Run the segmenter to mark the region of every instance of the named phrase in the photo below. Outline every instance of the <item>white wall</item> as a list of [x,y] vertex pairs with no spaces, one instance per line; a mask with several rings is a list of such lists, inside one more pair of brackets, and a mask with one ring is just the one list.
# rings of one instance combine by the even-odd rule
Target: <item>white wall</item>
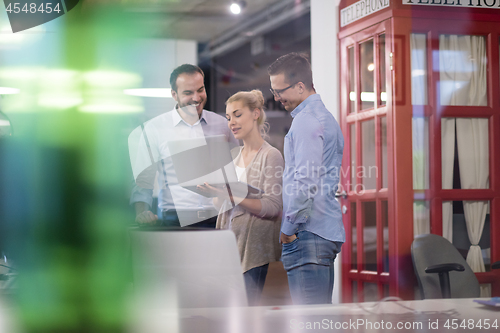
[[[197,56],[197,42],[192,40],[147,39],[143,39],[138,41],[133,49],[131,58],[130,66],[142,76],[143,79],[142,88],[170,88],[169,78],[173,69],[178,66],[187,63],[196,65],[198,63]],[[149,119],[155,116],[170,110],[176,105],[173,99],[157,98],[143,98],[145,111],[143,120]]]
[[197,42],[193,40],[175,40],[175,47],[176,57],[175,59],[176,63],[176,67],[183,64],[187,63],[197,65],[198,63]]
[[[339,64],[338,43],[337,37],[338,29],[338,4],[339,0],[311,0],[311,61],[314,83],[316,92],[320,94],[323,101],[327,108],[339,122],[339,102],[338,98],[339,84],[339,72],[338,68]],[[332,300],[334,304],[340,303],[341,299],[341,260],[340,253],[335,261],[335,278],[333,296]]]

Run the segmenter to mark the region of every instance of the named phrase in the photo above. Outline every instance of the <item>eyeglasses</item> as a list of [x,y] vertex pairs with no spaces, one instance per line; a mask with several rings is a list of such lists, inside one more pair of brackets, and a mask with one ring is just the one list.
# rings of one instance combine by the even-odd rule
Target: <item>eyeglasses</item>
[[280,98],[281,93],[282,93],[296,85],[298,82],[295,83],[283,89],[280,89],[276,90],[271,88],[270,90],[273,95],[278,98]]

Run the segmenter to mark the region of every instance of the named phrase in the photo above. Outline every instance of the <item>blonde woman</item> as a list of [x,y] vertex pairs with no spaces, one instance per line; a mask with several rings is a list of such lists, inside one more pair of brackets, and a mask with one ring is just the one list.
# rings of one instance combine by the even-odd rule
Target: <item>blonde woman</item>
[[[242,140],[243,146],[232,149],[233,159],[239,180],[263,190],[263,194],[257,197],[233,198],[235,204],[234,209],[230,200],[223,200],[221,195],[213,200],[215,205],[221,207],[216,227],[220,229],[230,229],[235,233],[240,254],[249,305],[258,305],[270,262],[279,261],[281,249],[279,242],[280,228],[280,216],[282,209],[281,185],[284,161],[280,152],[264,140],[267,130],[266,116],[263,109],[264,99],[260,90],[237,92],[226,101],[226,117],[228,121],[228,126],[236,139]],[[211,191],[216,189],[205,183],[206,189]]]

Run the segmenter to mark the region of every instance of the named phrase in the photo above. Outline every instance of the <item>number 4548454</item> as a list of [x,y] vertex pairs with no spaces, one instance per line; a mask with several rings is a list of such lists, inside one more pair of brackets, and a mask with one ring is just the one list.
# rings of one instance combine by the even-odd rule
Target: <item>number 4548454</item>
[[56,3],[54,7],[52,3],[42,3],[39,5],[36,3],[22,3],[9,3],[5,10],[9,13],[18,13],[22,12],[27,13],[45,13],[49,14],[50,13],[55,12],[59,13],[61,10],[59,4],[60,3]]
[[499,326],[498,323],[498,319],[492,320],[494,319],[481,319],[477,320],[471,319],[464,319],[461,321],[458,319],[447,319],[444,325],[444,328],[451,329],[455,330],[459,328],[465,329],[478,330],[484,329],[486,330],[493,329],[497,330]]

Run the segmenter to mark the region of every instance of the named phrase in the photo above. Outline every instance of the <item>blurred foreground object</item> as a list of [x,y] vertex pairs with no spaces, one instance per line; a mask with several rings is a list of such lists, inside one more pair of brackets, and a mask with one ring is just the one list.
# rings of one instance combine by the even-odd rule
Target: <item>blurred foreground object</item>
[[0,110],[0,139],[12,136],[13,131],[13,127],[11,122],[9,118]]
[[117,193],[110,189],[93,187],[85,180],[81,152],[77,149],[39,146],[27,140],[12,140],[8,144],[3,141],[0,145],[0,180],[2,184],[0,191],[0,219],[2,223],[2,246],[15,263],[18,270],[18,289],[14,296],[18,319],[25,332],[122,332],[124,325],[126,270],[121,221],[126,219],[120,212],[116,199]]

